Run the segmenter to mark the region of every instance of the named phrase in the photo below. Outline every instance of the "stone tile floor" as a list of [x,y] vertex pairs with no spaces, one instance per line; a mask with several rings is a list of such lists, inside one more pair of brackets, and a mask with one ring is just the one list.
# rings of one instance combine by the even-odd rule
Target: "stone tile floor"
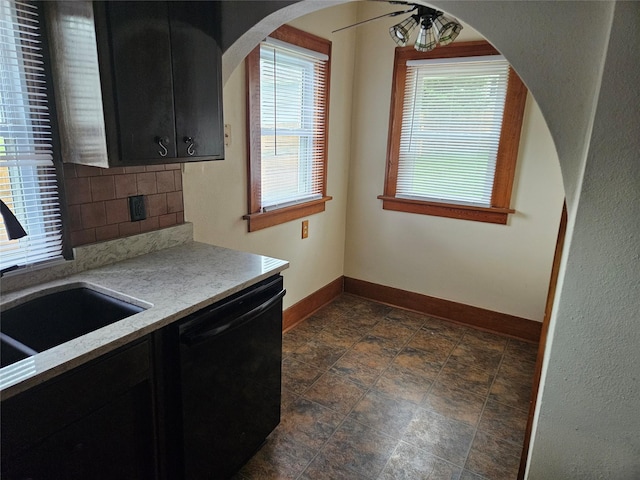
[[531,344],[446,322],[345,294],[285,334],[283,338],[283,393],[281,422],[263,446],[236,476],[235,480],[273,479],[328,480],[348,479],[391,480],[405,479],[514,480],[517,476],[527,416],[537,345]]

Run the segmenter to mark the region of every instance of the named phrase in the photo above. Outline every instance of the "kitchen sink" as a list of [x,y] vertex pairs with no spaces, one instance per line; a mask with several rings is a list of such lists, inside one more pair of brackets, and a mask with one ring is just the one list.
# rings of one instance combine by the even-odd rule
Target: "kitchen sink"
[[0,326],[2,337],[1,354],[3,367],[28,356],[27,351],[41,352],[140,312],[145,309],[85,287],[78,287],[49,294],[33,299],[2,312]]
[[21,348],[21,346],[15,344],[18,343],[9,338],[0,338],[0,367],[6,366],[33,355],[33,352],[26,348]]

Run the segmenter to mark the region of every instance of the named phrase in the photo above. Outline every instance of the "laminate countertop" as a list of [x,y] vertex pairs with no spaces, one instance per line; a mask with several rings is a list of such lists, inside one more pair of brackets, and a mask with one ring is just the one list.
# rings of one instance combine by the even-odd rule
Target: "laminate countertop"
[[192,241],[90,270],[83,271],[3,294],[1,310],[6,310],[25,301],[57,291],[83,286],[145,308],[145,310],[112,324],[0,369],[0,391],[2,398],[7,398],[148,334],[243,289],[280,272],[288,267],[288,262],[263,256]]

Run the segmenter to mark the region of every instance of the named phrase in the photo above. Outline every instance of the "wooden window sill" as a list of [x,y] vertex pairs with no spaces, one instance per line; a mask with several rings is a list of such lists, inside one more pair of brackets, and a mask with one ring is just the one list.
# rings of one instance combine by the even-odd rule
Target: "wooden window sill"
[[314,214],[324,211],[326,202],[333,198],[330,196],[326,196],[319,199],[267,212],[254,213],[245,215],[241,218],[248,220],[248,231],[250,232],[259,230],[280,224]]
[[392,197],[381,195],[377,197],[383,201],[383,209],[412,213],[475,221],[506,225],[508,219],[508,215],[515,213],[514,209],[495,207],[484,207],[465,205],[450,204]]

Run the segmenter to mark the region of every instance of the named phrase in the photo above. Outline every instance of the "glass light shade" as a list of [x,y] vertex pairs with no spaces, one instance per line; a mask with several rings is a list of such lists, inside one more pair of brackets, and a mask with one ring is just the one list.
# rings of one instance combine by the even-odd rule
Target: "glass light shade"
[[411,31],[418,25],[418,23],[414,16],[410,16],[394,26],[390,27],[389,31],[390,35],[394,42],[400,46],[406,46],[410,38]]
[[438,43],[441,45],[447,45],[451,43],[456,39],[463,27],[457,20],[448,18],[443,14],[439,14],[433,21],[434,28],[437,30]]
[[438,41],[435,30],[432,25],[430,20],[424,20],[421,25],[417,40],[416,41],[414,47],[417,51],[426,52],[434,49],[437,45]]

